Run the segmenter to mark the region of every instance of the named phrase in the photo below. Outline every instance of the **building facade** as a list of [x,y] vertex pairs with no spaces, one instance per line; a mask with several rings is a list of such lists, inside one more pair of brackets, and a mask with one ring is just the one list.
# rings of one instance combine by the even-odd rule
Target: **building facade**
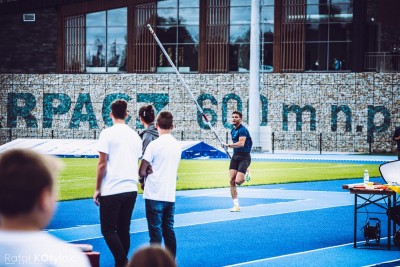
[[[166,108],[176,114],[177,127],[175,133],[179,139],[187,140],[200,139],[217,146],[207,127],[147,27],[151,25],[170,57],[181,73],[220,136],[225,139],[230,128],[229,121],[230,113],[237,108],[247,116],[249,79],[251,0],[179,0],[147,1],[143,0],[89,1],[76,0],[30,1],[0,1],[0,34],[7,37],[0,40],[0,112],[0,144],[20,137],[51,138],[97,138],[100,130],[109,125],[108,104],[117,97],[127,99],[134,115],[142,104],[153,103],[158,111]],[[260,111],[261,125],[270,127],[273,134],[273,149],[280,150],[363,152],[394,152],[394,145],[391,141],[391,134],[400,121],[399,109],[400,27],[395,12],[400,3],[393,0],[373,0],[363,1],[341,0],[260,0]],[[129,121],[132,127],[139,130],[141,126],[133,116]]]

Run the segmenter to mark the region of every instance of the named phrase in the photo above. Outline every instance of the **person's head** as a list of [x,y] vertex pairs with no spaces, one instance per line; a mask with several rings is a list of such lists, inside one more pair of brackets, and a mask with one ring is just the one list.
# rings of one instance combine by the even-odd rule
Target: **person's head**
[[127,114],[127,103],[126,101],[122,99],[117,99],[119,100],[115,100],[111,105],[111,113],[114,118],[114,119],[123,120],[126,118]]
[[177,266],[173,257],[167,250],[157,245],[148,246],[138,249],[134,254],[129,262],[128,267],[175,267]]
[[155,111],[152,105],[145,105],[147,106],[142,106],[139,110],[139,117],[142,123],[150,124],[154,122],[155,118]]
[[173,115],[168,111],[163,111],[159,113],[157,117],[157,127],[164,130],[171,130],[173,127]]
[[233,111],[232,114],[232,123],[235,127],[241,124],[242,120],[242,113],[238,111]]
[[0,155],[0,216],[3,219],[13,219],[26,216],[33,216],[37,223],[36,227],[41,228],[45,227],[53,216],[56,198],[55,181],[56,176],[62,167],[61,161],[53,157],[43,155],[27,149],[12,149]]

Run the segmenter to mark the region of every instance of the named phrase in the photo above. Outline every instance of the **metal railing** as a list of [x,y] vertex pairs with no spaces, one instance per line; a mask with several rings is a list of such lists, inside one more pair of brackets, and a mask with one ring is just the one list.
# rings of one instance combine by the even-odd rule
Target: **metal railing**
[[377,52],[370,52],[365,55],[365,64],[364,66],[365,70],[369,71],[380,72],[400,72],[400,53]]

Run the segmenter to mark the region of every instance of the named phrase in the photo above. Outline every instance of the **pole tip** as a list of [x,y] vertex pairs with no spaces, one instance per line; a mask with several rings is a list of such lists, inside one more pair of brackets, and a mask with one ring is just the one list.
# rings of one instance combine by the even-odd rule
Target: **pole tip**
[[147,28],[149,29],[152,34],[153,32],[153,30],[150,24],[147,24]]

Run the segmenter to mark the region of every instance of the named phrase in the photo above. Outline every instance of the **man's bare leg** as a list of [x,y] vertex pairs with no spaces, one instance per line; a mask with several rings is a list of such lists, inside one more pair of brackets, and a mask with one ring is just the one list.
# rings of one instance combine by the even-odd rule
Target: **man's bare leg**
[[231,195],[233,200],[234,206],[232,210],[230,211],[240,211],[238,197],[237,189],[237,185],[241,185],[245,180],[245,174],[240,172],[238,172],[235,170],[230,170],[230,187]]
[[237,199],[237,195],[236,181],[236,177],[237,171],[232,169],[229,171],[230,177],[230,189],[231,195],[233,200]]

